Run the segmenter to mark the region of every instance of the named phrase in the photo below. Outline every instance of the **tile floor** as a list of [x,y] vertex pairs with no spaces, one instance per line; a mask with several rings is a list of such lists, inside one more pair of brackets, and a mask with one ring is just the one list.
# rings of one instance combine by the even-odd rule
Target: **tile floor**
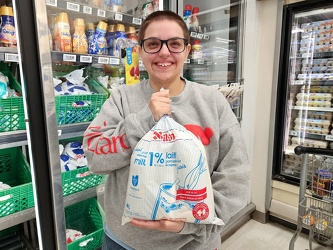
[[[289,243],[293,235],[294,231],[279,224],[275,223],[269,223],[265,224],[258,222],[254,220],[250,220],[239,229],[227,239],[222,243],[222,249],[225,250],[289,250]],[[309,249],[309,242],[306,234],[301,234],[296,241],[294,250],[305,250]],[[333,248],[329,247],[325,247],[320,245],[316,243],[312,243],[312,250],[322,250],[333,249]]]

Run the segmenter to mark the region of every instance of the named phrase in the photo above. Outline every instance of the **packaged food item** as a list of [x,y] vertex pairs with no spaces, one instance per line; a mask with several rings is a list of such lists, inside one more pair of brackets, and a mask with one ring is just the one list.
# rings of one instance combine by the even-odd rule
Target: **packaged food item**
[[203,58],[202,47],[200,43],[200,40],[196,39],[197,40],[194,40],[192,47],[191,54],[191,58],[197,60],[201,60]]
[[138,38],[134,27],[130,26],[128,32],[127,37],[129,41],[128,46],[127,48],[126,46],[126,51],[125,64],[126,84],[134,84],[140,81],[139,57],[138,49]]
[[68,52],[72,52],[72,39],[70,31],[70,27],[67,13],[63,12],[62,12],[57,15],[56,21],[54,26],[53,43],[53,49],[56,51]]
[[313,183],[312,188],[313,186],[313,191],[317,194],[321,196],[327,196],[329,193],[331,186],[331,181],[332,175],[330,171],[323,169],[318,169],[315,171],[315,175],[313,175]]
[[88,50],[89,54],[96,54],[107,55],[107,46],[106,35],[107,23],[106,23],[103,21],[99,21],[98,25],[94,34],[94,35],[89,44],[89,48]]
[[13,11],[12,7],[5,6],[1,6],[0,11],[1,18],[0,33],[0,46],[3,47],[15,47],[17,46],[16,33],[14,20]]
[[200,224],[211,224],[224,225],[223,221],[216,217],[215,213],[213,192],[211,183],[209,170],[207,164],[205,148],[200,140],[192,133],[168,116],[163,116],[149,132],[139,141],[132,153],[125,206],[123,216],[123,224],[127,223],[133,218],[148,220],[156,220],[165,219]]
[[199,32],[199,20],[198,16],[199,12],[199,8],[197,7],[193,7],[189,25],[189,31]]
[[115,38],[115,25],[112,24],[108,26],[107,34],[106,35],[108,50],[108,55],[113,56],[114,54]]
[[184,8],[183,19],[189,29],[190,18],[192,13],[192,6],[190,4],[186,4]]
[[87,54],[88,52],[88,40],[85,33],[85,24],[84,19],[80,18],[76,18],[78,19],[75,19],[74,24],[75,30],[73,36],[73,51],[74,53],[78,53]]
[[125,42],[126,44],[126,38],[125,27],[123,24],[119,24],[119,22],[116,26],[115,41],[114,49],[113,54],[114,56],[119,57],[121,56],[121,48],[125,48],[126,47]]
[[93,23],[88,23],[86,27],[86,34],[88,42],[88,46],[90,43],[92,38],[93,38],[95,31],[95,27]]

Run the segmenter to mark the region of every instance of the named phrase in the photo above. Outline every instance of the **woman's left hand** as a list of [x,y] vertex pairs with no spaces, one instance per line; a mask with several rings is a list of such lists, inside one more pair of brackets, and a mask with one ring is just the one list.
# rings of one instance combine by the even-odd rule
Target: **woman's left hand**
[[181,221],[172,221],[164,219],[160,220],[153,221],[151,220],[144,220],[132,219],[130,223],[134,226],[143,228],[156,230],[160,231],[169,232],[179,233],[183,228],[185,223]]

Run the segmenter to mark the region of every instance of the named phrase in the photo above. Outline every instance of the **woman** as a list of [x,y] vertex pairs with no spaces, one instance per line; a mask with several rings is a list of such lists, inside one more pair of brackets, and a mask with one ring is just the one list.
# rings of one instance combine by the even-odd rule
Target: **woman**
[[[164,220],[146,221],[135,219],[125,225],[121,225],[122,214],[124,209],[131,154],[137,143],[154,125],[165,114],[169,115],[176,121],[198,136],[205,146],[210,174],[214,191],[215,212],[225,223],[234,215],[247,204],[249,183],[249,165],[246,150],[241,134],[239,124],[228,103],[220,92],[210,87],[189,81],[181,77],[183,65],[189,54],[191,47],[189,43],[189,32],[181,17],[170,11],[158,11],[149,15],[142,24],[139,34],[140,55],[149,76],[149,80],[144,80],[133,86],[123,85],[115,89],[85,133],[84,138],[84,148],[91,171],[97,174],[108,174],[105,186],[105,200],[104,207],[106,215],[105,234],[103,249],[184,249],[213,250],[221,248],[221,226],[213,225],[202,225]],[[169,91],[160,91],[161,87]]]

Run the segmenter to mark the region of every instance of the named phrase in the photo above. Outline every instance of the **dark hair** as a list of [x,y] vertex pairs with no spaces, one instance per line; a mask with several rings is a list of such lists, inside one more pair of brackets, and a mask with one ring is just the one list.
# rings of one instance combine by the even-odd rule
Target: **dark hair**
[[[190,43],[190,37],[188,28],[186,24],[182,18],[176,13],[169,10],[165,10],[163,11],[156,11],[150,14],[143,22],[140,28],[138,36],[139,44],[141,44],[141,42],[144,38],[147,27],[153,22],[156,21],[168,20],[176,22],[182,29],[183,31],[184,38],[187,39],[188,43]],[[165,27],[161,27],[162,30]]]

